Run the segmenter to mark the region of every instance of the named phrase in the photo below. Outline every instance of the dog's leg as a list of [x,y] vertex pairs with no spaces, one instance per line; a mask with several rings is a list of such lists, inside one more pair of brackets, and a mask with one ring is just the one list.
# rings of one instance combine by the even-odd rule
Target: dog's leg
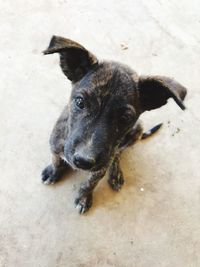
[[119,150],[115,156],[113,161],[109,169],[108,183],[113,190],[115,191],[119,191],[124,183],[123,173],[122,173],[119,162],[121,152],[127,147],[134,144],[138,140],[141,138],[143,131],[142,125],[139,121],[133,128],[124,138],[119,147]]
[[120,157],[120,153],[117,153],[109,169],[108,179],[108,183],[113,190],[115,191],[119,191],[124,183],[123,173],[122,172],[119,163]]
[[81,185],[78,195],[78,196],[75,200],[75,202],[76,206],[81,214],[86,212],[92,205],[93,195],[93,191],[96,186],[101,179],[102,179],[105,174],[106,170],[106,168],[96,172],[91,173],[91,175],[87,181]]
[[52,164],[48,165],[42,172],[42,182],[45,184],[53,184],[59,180],[63,175],[70,167],[67,163],[62,160],[58,154],[53,154],[52,159]]
[[142,125],[140,121],[138,121],[134,127],[133,127],[131,131],[126,134],[119,147],[119,150],[122,151],[127,147],[132,145],[137,142],[137,141],[141,139],[143,133],[143,129]]

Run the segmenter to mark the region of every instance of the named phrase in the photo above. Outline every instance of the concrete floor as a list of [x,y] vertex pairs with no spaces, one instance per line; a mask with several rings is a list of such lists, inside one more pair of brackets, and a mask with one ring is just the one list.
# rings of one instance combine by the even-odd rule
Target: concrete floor
[[[200,158],[200,114],[199,110],[200,98],[199,88],[200,62],[200,6],[198,0],[166,1],[162,0],[88,1],[76,0],[41,1],[10,0],[1,2],[0,17],[0,30],[1,34],[0,49],[1,74],[0,85],[1,113],[0,163],[1,175],[0,198],[0,267],[92,267],[96,266],[137,267],[200,267],[200,176],[199,172]],[[78,41],[88,48],[100,58],[112,59],[127,63],[141,74],[159,74],[173,77],[189,89],[186,101],[187,109],[184,113],[172,100],[161,109],[142,115],[146,130],[160,121],[165,123],[163,129],[154,137],[126,150],[123,154],[121,164],[127,181],[120,193],[111,192],[105,178],[96,189],[93,208],[84,217],[78,214],[73,202],[80,183],[88,175],[80,172],[72,173],[61,182],[54,186],[43,186],[40,181],[40,172],[50,161],[48,138],[53,125],[70,94],[70,84],[59,69],[57,54],[45,58],[41,53],[47,46],[53,34],[64,36]]]

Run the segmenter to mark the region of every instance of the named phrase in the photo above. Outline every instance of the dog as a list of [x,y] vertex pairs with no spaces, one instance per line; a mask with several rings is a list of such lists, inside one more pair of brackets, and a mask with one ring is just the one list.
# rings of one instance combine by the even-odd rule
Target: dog
[[53,184],[59,180],[69,168],[76,169],[81,169],[89,171],[89,177],[86,182],[81,185],[77,198],[75,199],[75,203],[80,213],[85,213],[92,205],[93,191],[108,169],[108,183],[113,190],[119,191],[124,183],[123,175],[119,163],[121,153],[126,147],[131,145],[140,139],[143,139],[151,135],[161,127],[161,123],[145,134],[138,119],[143,112],[159,108],[167,103],[168,98],[173,98],[180,108],[184,111],[185,107],[183,101],[187,92],[186,88],[171,78],[162,76],[140,76],[128,66],[112,61],[99,61],[98,58],[77,42],[58,36],[53,36],[47,49],[43,52],[45,55],[56,53],[60,54],[60,65],[62,70],[65,75],[71,82],[72,86],[72,90],[69,102],[58,119],[53,129],[50,139],[50,144],[52,155],[52,163],[43,170],[42,175],[42,182],[45,184]]

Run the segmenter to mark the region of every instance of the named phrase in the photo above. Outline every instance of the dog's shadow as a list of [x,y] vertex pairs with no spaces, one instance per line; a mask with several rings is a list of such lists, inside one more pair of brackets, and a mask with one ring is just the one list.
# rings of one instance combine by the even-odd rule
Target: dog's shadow
[[[118,209],[123,212],[126,213],[130,211],[136,213],[146,205],[147,206],[151,203],[155,203],[156,198],[164,197],[160,195],[160,188],[163,188],[163,184],[167,186],[162,190],[171,190],[170,180],[173,179],[171,173],[167,167],[171,160],[166,160],[166,155],[162,152],[158,158],[156,146],[161,150],[162,144],[157,144],[153,138],[151,143],[144,140],[126,149],[122,154],[120,164],[124,177],[125,182],[121,190],[115,193],[109,186],[107,182],[107,176],[101,181],[99,186],[96,189],[94,196],[94,206],[97,210],[102,207],[109,210]],[[153,145],[155,149],[151,149]]]
[[[146,162],[150,161],[150,155],[144,155],[141,150],[141,143],[135,150],[135,146],[138,146],[138,144],[127,149],[122,153],[120,164],[124,177],[125,181],[124,186],[123,184],[122,189],[116,192],[111,189],[107,181],[108,179],[108,174],[101,180],[94,191],[93,196],[93,205],[89,212],[85,213],[88,214],[93,212],[96,210],[102,209],[113,210],[120,209],[124,210],[129,204],[134,205],[140,204],[142,199],[147,192],[143,191],[147,189],[148,192],[153,192],[155,189],[153,183],[154,178],[155,174],[155,169],[151,169]],[[54,186],[58,187],[68,183],[68,186],[71,186],[74,198],[77,196],[79,188],[81,183],[87,180],[88,173],[84,171],[76,171],[69,169],[65,174],[60,181],[57,182]]]
[[131,202],[131,205],[141,205],[142,199],[146,197],[148,193],[155,192],[154,181],[155,171],[145,163],[148,157],[144,157],[138,149],[134,154],[131,148],[123,152],[121,159],[120,165],[123,173],[125,182],[121,190],[116,192],[111,189],[107,182],[108,174],[100,182],[96,189],[94,193],[94,201],[93,208],[96,209],[103,207],[109,210],[119,209],[124,211],[124,208],[128,207]]

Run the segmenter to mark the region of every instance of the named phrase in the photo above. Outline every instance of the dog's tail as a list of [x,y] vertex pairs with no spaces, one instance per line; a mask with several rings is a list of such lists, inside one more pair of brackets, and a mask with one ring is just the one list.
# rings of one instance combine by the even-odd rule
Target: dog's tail
[[152,128],[146,132],[143,133],[141,137],[142,140],[147,138],[151,136],[159,130],[163,124],[164,123],[161,123],[157,125]]

